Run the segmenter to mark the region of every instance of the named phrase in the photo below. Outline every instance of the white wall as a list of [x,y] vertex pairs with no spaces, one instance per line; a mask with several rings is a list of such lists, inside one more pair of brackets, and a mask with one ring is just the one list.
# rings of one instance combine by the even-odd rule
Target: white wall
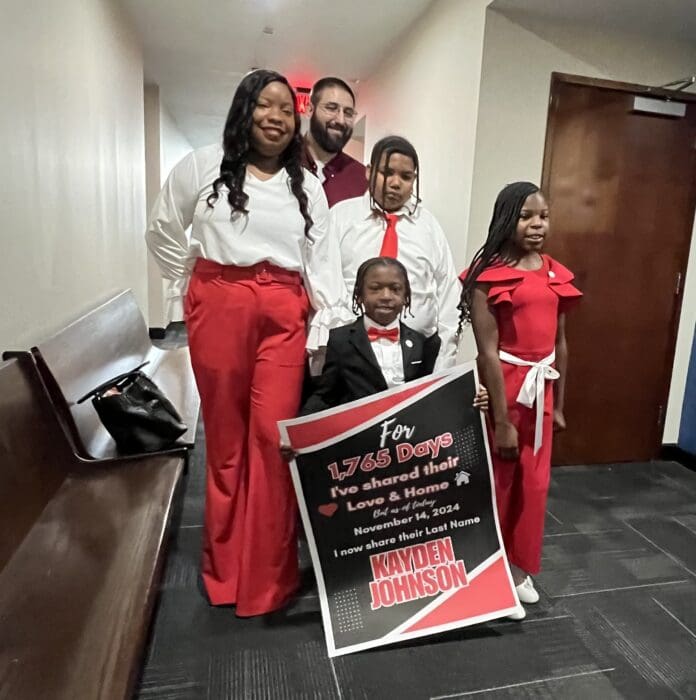
[[[146,175],[147,186],[146,209],[148,216],[163,184],[172,168],[193,148],[180,131],[178,126],[165,106],[161,103],[158,85],[146,85],[144,90]],[[181,320],[176,313],[172,314],[167,303],[167,292],[170,282],[163,279],[160,271],[152,255],[148,253],[148,290],[149,308],[148,323],[151,328],[166,328],[170,320]],[[169,318],[170,314],[177,317]]]
[[[360,114],[357,122],[355,123],[352,136],[348,143],[344,147],[343,151],[363,164],[369,157],[365,150],[365,143],[366,121],[364,114]],[[360,96],[359,91],[356,91],[356,104],[359,108],[360,102]]]
[[553,71],[600,76],[591,65],[545,41],[496,12],[488,9],[483,59],[472,195],[472,204],[468,227],[466,258],[467,263],[485,240],[495,198],[505,184],[520,180],[540,181],[545,138],[549,96],[550,76]]
[[[653,37],[648,30],[641,36],[523,17],[510,18],[488,8],[484,0],[437,0],[391,49],[387,58],[370,79],[360,84],[359,110],[366,115],[366,160],[375,141],[390,132],[409,137],[419,152],[423,177],[421,187],[424,203],[441,221],[450,241],[458,268],[463,268],[485,238],[494,199],[504,184],[519,179],[539,181],[541,177],[551,72],[556,71],[629,82],[658,85],[693,72],[696,62],[696,47]],[[696,246],[692,246],[664,436],[664,442],[676,441],[691,343],[696,316]],[[469,330],[463,336],[460,358],[472,357],[476,350]]]
[[[520,179],[539,181],[541,176],[551,72],[555,71],[643,84],[658,85],[693,72],[696,65],[696,47],[649,36],[635,36],[539,20],[511,19],[489,9],[487,13],[473,179],[472,204],[468,230],[467,261],[484,241],[495,196],[506,183]],[[690,349],[696,315],[696,246],[692,246],[664,436],[664,442],[676,442]],[[466,340],[467,352],[472,352],[473,345],[469,335]]]
[[425,206],[435,214],[448,236],[457,266],[463,268],[466,251],[466,227],[469,217],[486,7],[490,0],[437,0],[425,13],[391,48],[385,61],[367,81],[361,83],[357,109],[366,115],[365,159],[369,160],[372,147],[379,138],[389,134],[398,134],[410,140],[417,150],[421,164],[421,194]]
[[[161,188],[162,181],[161,166],[162,159],[161,152],[160,129],[160,106],[159,89],[157,85],[144,85],[144,92],[145,158],[146,180],[146,216],[151,212],[156,197]],[[166,284],[160,273],[159,268],[152,254],[147,251],[148,309],[148,324],[150,328],[166,328],[167,324],[165,299],[166,293]]]
[[133,287],[142,310],[147,313],[145,248],[142,242],[145,207],[143,124],[143,68],[140,44],[116,0],[63,0],[59,3],[28,0],[21,3],[3,2],[0,6],[0,24],[5,29],[0,47],[0,96],[0,153],[4,154],[0,177],[1,244],[0,269],[0,349],[23,349],[53,332],[97,302],[123,288]]
[[[192,150],[192,146],[179,130],[178,126],[164,104],[160,101],[159,107],[160,165],[160,186],[164,184],[172,169],[182,158]],[[154,327],[166,327],[169,321],[183,321],[183,309],[179,308],[180,304],[173,306],[167,291],[173,285],[172,281],[163,279],[159,270],[155,265],[160,287],[163,291],[162,304],[164,315],[162,324],[150,323]],[[177,292],[176,299],[180,298]]]
[[186,155],[192,150],[192,146],[182,133],[165,105],[160,102],[160,160],[161,184],[163,184],[173,167]]
[[489,8],[487,15],[481,81],[472,202],[467,249],[467,260],[484,241],[495,196],[506,183],[521,179],[539,181],[541,176],[551,73],[555,71],[650,85],[662,84],[692,72],[696,66],[696,47],[683,45],[669,40],[623,34],[540,20],[511,19]]
[[343,151],[360,162],[365,163],[366,158],[364,141],[353,137],[349,141],[344,147]]

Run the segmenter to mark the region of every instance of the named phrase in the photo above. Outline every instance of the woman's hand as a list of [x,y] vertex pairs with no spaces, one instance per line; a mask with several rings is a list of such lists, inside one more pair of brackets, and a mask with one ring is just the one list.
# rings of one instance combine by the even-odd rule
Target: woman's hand
[[483,412],[487,412],[489,408],[489,395],[487,390],[485,386],[481,385],[475,397],[473,402],[473,406]]
[[290,462],[295,458],[297,454],[295,450],[291,446],[287,445],[281,443],[279,447],[281,456],[286,462]]
[[514,425],[510,421],[496,424],[494,432],[494,448],[496,452],[502,459],[510,461],[517,460],[519,455],[518,442],[518,433]]
[[566,428],[566,421],[562,410],[554,409],[553,414],[553,428],[554,432],[563,432]]

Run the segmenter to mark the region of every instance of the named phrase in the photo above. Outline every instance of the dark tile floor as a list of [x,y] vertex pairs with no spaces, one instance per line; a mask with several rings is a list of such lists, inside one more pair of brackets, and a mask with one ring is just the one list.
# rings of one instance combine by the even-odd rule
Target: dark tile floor
[[148,652],[137,697],[162,700],[264,698],[373,699],[390,698],[549,698],[602,700],[606,698],[696,698],[696,474],[672,462],[555,469],[550,499],[543,573],[536,579],[543,598],[522,623],[496,622],[395,647],[379,649],[333,660],[327,658],[316,597],[312,591],[283,620],[238,620],[230,609],[211,609],[199,595],[196,585],[203,501],[203,444],[192,458],[172,538]]
[[201,428],[198,447],[193,454],[174,525],[166,567],[137,698],[158,700],[317,699],[407,699],[484,698],[491,700],[527,698],[575,700],[696,698],[696,474],[673,462],[555,468],[549,502],[542,574],[536,579],[542,598],[522,623],[499,621],[393,647],[387,647],[330,660],[326,653],[316,593],[311,591],[284,618],[239,620],[230,609],[211,609],[198,593],[196,582],[199,557],[204,485],[204,446]]

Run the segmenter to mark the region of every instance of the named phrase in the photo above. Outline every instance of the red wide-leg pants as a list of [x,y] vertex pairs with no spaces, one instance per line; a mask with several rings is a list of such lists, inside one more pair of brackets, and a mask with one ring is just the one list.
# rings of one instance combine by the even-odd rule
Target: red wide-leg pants
[[[540,572],[547,496],[549,487],[553,428],[553,382],[547,382],[545,388],[543,427],[543,441],[539,451],[534,455],[534,442],[536,407],[530,408],[517,403],[516,398],[529,368],[502,363],[509,419],[517,429],[519,440],[519,458],[515,461],[503,460],[494,453],[492,457],[498,514],[503,541],[509,562],[531,575]],[[491,444],[494,439],[491,431]]]
[[280,457],[277,421],[297,415],[304,372],[308,300],[299,274],[264,263],[248,268],[224,266],[199,258],[194,269],[186,298],[186,319],[192,363],[199,391],[205,427],[207,472],[202,575],[210,601],[214,605],[235,604],[238,616],[251,616],[266,613],[284,606],[299,586],[297,551],[297,507],[288,466]]

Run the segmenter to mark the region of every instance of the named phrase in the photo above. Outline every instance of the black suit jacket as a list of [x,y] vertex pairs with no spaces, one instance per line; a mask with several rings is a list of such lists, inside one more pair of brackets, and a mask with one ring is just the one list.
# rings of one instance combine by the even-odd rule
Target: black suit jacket
[[[351,324],[331,330],[327,347],[325,364],[314,391],[301,410],[302,416],[375,394],[388,388],[374,353],[362,317]],[[442,342],[436,333],[429,338],[401,323],[400,338],[404,368],[404,377],[406,382],[431,374]]]

